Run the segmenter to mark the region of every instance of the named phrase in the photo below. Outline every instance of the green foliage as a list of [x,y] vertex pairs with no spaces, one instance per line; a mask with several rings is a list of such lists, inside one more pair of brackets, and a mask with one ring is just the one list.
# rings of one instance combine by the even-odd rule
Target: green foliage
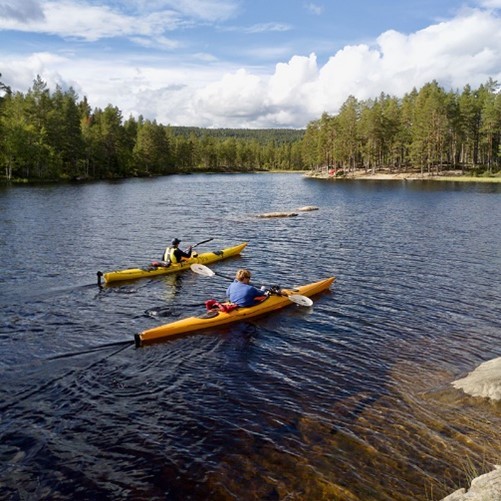
[[[4,96],[5,95],[10,95],[12,92],[9,86],[0,81],[0,103]],[[2,75],[0,72],[0,79]]]
[[300,169],[303,165],[299,144],[304,134],[301,130],[204,129],[195,127],[177,127],[165,126],[142,118],[123,120],[121,111],[110,104],[104,110],[97,108],[92,110],[85,97],[80,101],[72,88],[64,92],[59,86],[52,94],[44,81],[38,75],[26,95],[19,93],[13,94],[0,81],[0,91],[4,90],[0,105],[0,163],[6,179],[54,180],[63,179],[91,179],[162,175],[180,172],[205,171],[245,171],[257,169]]
[[425,85],[418,91],[414,89],[400,100],[382,93],[377,99],[360,102],[350,96],[336,116],[323,115],[320,120],[309,123],[302,141],[303,161],[310,168],[334,168],[349,171],[359,168],[367,170],[387,169],[391,171],[406,171],[414,169],[430,172],[461,169],[477,173],[498,171],[501,167],[501,96],[496,82],[490,80],[475,91],[466,85],[462,92],[446,92],[434,81]]
[[156,175],[167,174],[173,171],[173,166],[171,158],[169,138],[166,133],[165,127],[157,125],[156,122],[145,121],[138,127],[137,134],[137,138],[133,150],[134,163],[136,171],[144,175]]
[[254,140],[261,144],[266,144],[271,142],[280,143],[289,143],[301,140],[304,134],[304,130],[290,129],[230,129],[226,128],[214,129],[207,129],[196,127],[191,127],[171,126],[173,133],[177,136],[193,137],[197,138],[210,137],[216,139],[221,139],[225,140],[231,138],[245,140]]
[[351,95],[335,117],[325,113],[317,120],[309,123],[306,130],[286,129],[210,129],[164,125],[140,117],[123,120],[122,111],[110,104],[104,109],[92,109],[85,96],[81,101],[72,88],[64,90],[58,86],[52,93],[38,75],[28,93],[13,92],[0,81],[0,167],[5,179],[51,180],[68,179],[91,179],[165,175],[180,172],[279,170],[304,170],[328,166],[338,171],[348,171],[360,168],[376,170],[383,168],[400,171],[415,168],[428,171],[458,168],[472,170],[476,174],[496,172],[501,168],[501,100],[497,83],[491,80],[475,90],[467,85],[462,92],[446,92],[434,81],[398,99],[384,94],[373,100],[359,101]]

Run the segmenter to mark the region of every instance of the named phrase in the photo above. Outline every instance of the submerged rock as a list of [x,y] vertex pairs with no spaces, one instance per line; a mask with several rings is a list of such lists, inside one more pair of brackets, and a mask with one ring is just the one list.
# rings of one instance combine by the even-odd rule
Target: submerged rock
[[297,213],[293,212],[272,212],[270,213],[266,213],[260,214],[256,217],[265,218],[269,218],[288,217],[293,217],[298,215]]
[[295,210],[298,211],[298,212],[293,211],[283,212],[275,212],[265,213],[257,215],[257,217],[264,218],[272,218],[289,217],[293,217],[298,216],[299,211],[303,212],[308,211],[312,211],[319,210],[319,208],[315,206],[304,206]]

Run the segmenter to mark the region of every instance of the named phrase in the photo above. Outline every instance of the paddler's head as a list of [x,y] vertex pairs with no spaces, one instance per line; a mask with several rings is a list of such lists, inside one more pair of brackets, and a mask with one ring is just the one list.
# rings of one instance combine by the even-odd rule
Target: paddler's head
[[251,275],[250,271],[246,269],[239,269],[236,274],[236,280],[238,280],[240,282],[247,283],[250,281]]
[[174,238],[171,243],[173,247],[177,247],[181,242],[178,238]]

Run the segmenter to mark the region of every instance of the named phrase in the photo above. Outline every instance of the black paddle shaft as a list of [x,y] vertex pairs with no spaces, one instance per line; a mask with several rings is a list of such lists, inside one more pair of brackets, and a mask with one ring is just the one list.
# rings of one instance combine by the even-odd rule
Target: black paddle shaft
[[235,280],[234,279],[234,277],[230,277],[222,274],[218,272],[215,272],[213,271],[214,274],[221,277],[231,281]]
[[208,242],[213,240],[215,238],[210,238],[208,239],[207,239],[203,241],[199,242],[192,246],[192,248],[194,248],[200,245]]

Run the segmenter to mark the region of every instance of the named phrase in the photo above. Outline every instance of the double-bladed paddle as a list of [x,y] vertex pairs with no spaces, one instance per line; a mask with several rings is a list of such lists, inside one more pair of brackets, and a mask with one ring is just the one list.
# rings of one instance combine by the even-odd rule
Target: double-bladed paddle
[[[206,266],[198,263],[193,263],[190,267],[192,271],[198,274],[209,277],[218,276],[224,278],[228,280],[234,280],[234,278],[221,274],[212,270]],[[282,291],[276,292],[272,290],[270,292],[283,296],[287,297],[290,301],[295,303],[301,306],[309,307],[313,305],[313,301],[306,296],[297,294],[288,294]]]

